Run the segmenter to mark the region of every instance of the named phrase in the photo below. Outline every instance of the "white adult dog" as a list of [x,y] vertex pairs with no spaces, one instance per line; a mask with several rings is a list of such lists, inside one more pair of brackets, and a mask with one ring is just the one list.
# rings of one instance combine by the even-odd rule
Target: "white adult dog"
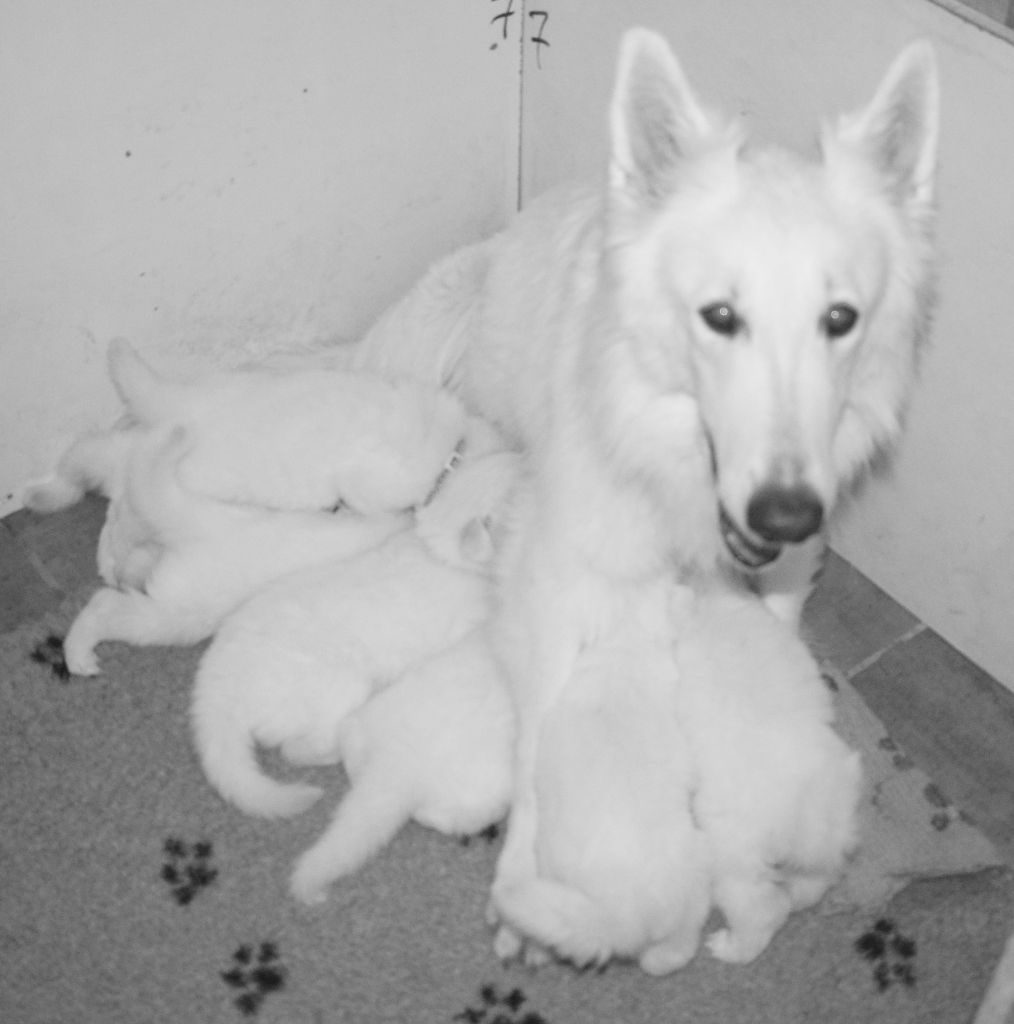
[[782,617],[795,622],[809,586],[822,529],[839,496],[898,435],[932,305],[933,201],[939,98],[934,56],[927,44],[912,44],[896,58],[868,106],[824,128],[817,163],[777,149],[748,147],[740,127],[701,106],[664,40],[637,28],[624,37],[610,114],[611,156],[606,188],[566,193],[533,203],[509,229],[440,263],[363,339],[354,364],[410,372],[450,386],[530,450],[534,480],[505,559],[497,630],[518,713],[518,739],[511,821],[492,896],[507,920],[512,914],[506,895],[537,875],[537,759],[543,719],[568,684],[582,650],[619,628],[632,592],[674,572],[688,582],[730,568],[747,576]]

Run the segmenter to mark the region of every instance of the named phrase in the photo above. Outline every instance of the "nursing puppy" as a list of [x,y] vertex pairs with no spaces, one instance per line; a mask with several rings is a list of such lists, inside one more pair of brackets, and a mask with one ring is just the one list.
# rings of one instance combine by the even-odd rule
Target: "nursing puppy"
[[725,916],[725,926],[707,938],[708,949],[721,960],[743,964],[759,956],[792,911],[817,903],[841,872],[858,839],[857,811],[862,782],[860,759],[833,731],[833,699],[810,652],[790,627],[776,618],[754,595],[715,590],[695,597],[688,588],[676,587],[673,600],[676,661],[679,668],[676,707],[697,771],[693,816],[708,840],[715,904]]
[[185,426],[194,444],[179,466],[181,484],[189,490],[220,499],[288,510],[327,510],[342,505],[363,514],[398,512],[424,502],[445,463],[466,436],[466,417],[459,401],[444,390],[409,379],[387,379],[376,374],[326,367],[280,369],[268,366],[210,372],[181,383],[157,375],[122,339],[109,345],[109,372],[131,420],[144,425],[176,424]]
[[623,624],[580,653],[566,687],[543,715],[534,762],[534,872],[521,876],[499,868],[492,892],[492,911],[500,926],[495,947],[501,958],[515,954],[523,942],[534,943],[581,967],[604,963],[611,957],[634,958],[648,974],[667,974],[691,961],[712,903],[708,845],[691,816],[691,800],[698,774],[676,710],[677,672],[666,627],[662,587],[656,587]]
[[144,574],[143,589],[98,589],[75,619],[63,643],[68,668],[76,675],[95,675],[100,670],[94,647],[102,641],[115,640],[139,646],[192,644],[212,634],[226,615],[267,582],[323,559],[345,559],[377,545],[408,526],[407,517],[385,516],[366,518],[350,513],[284,512],[218,501],[186,490],[178,480],[178,464],[193,448],[183,427],[165,427],[148,430],[135,428],[126,466],[123,502],[130,508],[130,518],[155,553]]
[[257,764],[255,745],[279,746],[286,759],[301,764],[329,764],[340,760],[339,727],[371,694],[460,640],[488,616],[490,591],[487,568],[498,518],[517,463],[495,455],[457,468],[428,508],[421,511],[425,540],[413,529],[356,558],[327,561],[284,578],[256,594],[224,622],[198,669],[192,704],[193,738],[206,775],[219,794],[249,814],[270,817],[293,815],[307,808],[320,796],[320,788],[298,783],[284,784],[265,775]]
[[350,783],[326,831],[297,861],[289,885],[294,896],[304,904],[324,901],[328,885],[358,870],[388,843],[410,819],[448,835],[471,835],[506,816],[510,792],[514,716],[507,692],[481,626],[445,651],[414,667],[339,723],[336,731],[338,751]]

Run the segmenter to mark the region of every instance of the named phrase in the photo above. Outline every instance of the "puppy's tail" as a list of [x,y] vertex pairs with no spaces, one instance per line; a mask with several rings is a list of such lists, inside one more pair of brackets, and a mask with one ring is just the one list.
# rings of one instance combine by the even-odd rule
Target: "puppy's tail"
[[125,429],[112,430],[85,435],[74,442],[61,458],[55,471],[48,476],[29,483],[23,494],[23,503],[27,508],[40,513],[51,513],[68,507],[80,501],[87,491],[96,491],[110,498],[121,476],[124,463],[128,457],[133,435]]
[[[342,724],[340,731],[344,759],[350,772],[351,784],[323,835],[297,860],[290,881],[290,889],[295,898],[306,904],[323,902],[330,884],[359,870],[387,845],[410,819],[414,809],[409,793],[410,785],[400,784],[376,763],[363,759],[351,749],[353,745],[366,741],[356,732],[359,728],[354,716]],[[361,756],[368,757],[364,749]]]
[[614,931],[606,914],[581,891],[551,879],[533,878],[515,883],[495,883],[492,896],[496,912],[502,920],[517,932],[581,968],[605,965],[614,952],[611,936]]
[[111,380],[120,398],[132,419],[141,424],[151,424],[173,418],[178,411],[180,385],[162,377],[151,368],[125,339],[117,338],[110,343],[107,354],[108,369]]
[[282,783],[263,774],[258,763],[253,738],[243,723],[235,716],[230,687],[220,688],[215,666],[202,663],[197,675],[192,708],[192,723],[195,745],[204,771],[209,781],[222,797],[250,815],[267,818],[278,818],[294,816],[306,810],[318,800],[322,793],[320,788],[302,783]]

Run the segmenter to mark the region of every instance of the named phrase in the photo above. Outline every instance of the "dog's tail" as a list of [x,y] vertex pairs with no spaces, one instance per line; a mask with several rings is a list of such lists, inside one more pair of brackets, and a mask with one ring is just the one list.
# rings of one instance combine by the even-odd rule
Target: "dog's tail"
[[184,386],[164,378],[148,365],[125,339],[117,338],[110,342],[107,354],[108,369],[111,380],[130,417],[140,424],[151,424],[173,418],[179,412],[181,392]]
[[499,918],[517,932],[580,968],[604,966],[614,953],[612,935],[614,930],[607,914],[581,891],[554,880],[538,877],[515,883],[495,883],[492,892],[493,904]]
[[385,771],[378,769],[378,762],[370,762],[365,739],[354,716],[344,721],[339,730],[343,758],[350,772],[351,784],[324,833],[296,862],[290,882],[290,890],[297,899],[308,904],[323,902],[330,884],[359,870],[387,845],[410,819],[414,810],[410,783],[400,784]]
[[192,706],[192,727],[196,749],[204,771],[210,783],[223,798],[248,814],[266,818],[281,818],[297,815],[312,806],[323,793],[319,787],[302,783],[282,783],[264,774],[258,764],[253,736],[235,713],[235,700],[243,698],[234,687],[221,685],[213,646],[206,655],[197,673]]

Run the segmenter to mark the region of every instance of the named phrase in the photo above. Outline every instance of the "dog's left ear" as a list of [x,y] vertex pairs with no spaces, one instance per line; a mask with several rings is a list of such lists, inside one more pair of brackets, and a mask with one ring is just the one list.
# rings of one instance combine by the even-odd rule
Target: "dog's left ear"
[[830,162],[840,147],[851,150],[871,163],[898,204],[912,210],[930,207],[933,202],[939,131],[939,83],[935,54],[929,42],[919,41],[906,47],[894,60],[868,106],[840,119],[834,129],[825,129],[822,141],[826,161]]
[[706,111],[698,101],[666,41],[659,34],[643,28],[632,28],[622,37],[610,113],[611,144],[610,183],[613,187],[633,194],[640,200],[652,205],[664,199],[671,190],[681,164],[689,157],[728,135],[725,122]]

